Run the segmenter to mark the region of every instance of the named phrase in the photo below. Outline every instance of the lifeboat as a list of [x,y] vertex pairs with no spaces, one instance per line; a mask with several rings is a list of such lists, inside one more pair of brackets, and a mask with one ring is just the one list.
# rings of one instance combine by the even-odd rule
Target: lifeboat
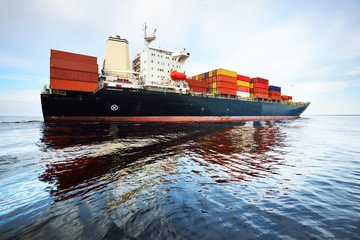
[[186,78],[185,72],[183,73],[178,72],[175,70],[173,70],[172,72],[171,70],[170,77],[175,80],[177,79],[181,80],[185,80]]

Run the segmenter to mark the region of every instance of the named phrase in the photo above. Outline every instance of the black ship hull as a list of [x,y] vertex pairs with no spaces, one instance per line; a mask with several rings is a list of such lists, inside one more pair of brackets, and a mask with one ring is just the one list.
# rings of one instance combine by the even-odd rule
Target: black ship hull
[[136,122],[199,122],[228,121],[265,120],[288,119],[298,118],[307,108],[309,104],[297,103],[275,103],[260,101],[248,101],[236,99],[217,98],[206,96],[183,95],[173,93],[159,92],[136,89],[130,89],[110,87],[105,87],[94,93],[67,93],[66,95],[48,94],[41,94],[41,99],[43,115],[46,122],[55,121],[113,121]]

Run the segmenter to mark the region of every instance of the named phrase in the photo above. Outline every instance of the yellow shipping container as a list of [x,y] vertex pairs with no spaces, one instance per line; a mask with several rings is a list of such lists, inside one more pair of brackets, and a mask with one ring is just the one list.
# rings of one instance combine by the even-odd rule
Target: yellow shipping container
[[253,83],[250,83],[250,88],[253,88]]
[[234,77],[236,78],[237,76],[237,72],[232,71],[224,69],[220,69],[222,68],[218,69],[217,70],[217,75],[223,75],[227,76]]
[[237,80],[237,85],[239,86],[250,87],[250,83],[245,81]]
[[199,80],[199,75],[196,75],[195,78],[195,80]]
[[216,89],[216,82],[213,82],[212,87],[214,89]]
[[209,77],[212,77],[213,75],[212,71],[209,71]]

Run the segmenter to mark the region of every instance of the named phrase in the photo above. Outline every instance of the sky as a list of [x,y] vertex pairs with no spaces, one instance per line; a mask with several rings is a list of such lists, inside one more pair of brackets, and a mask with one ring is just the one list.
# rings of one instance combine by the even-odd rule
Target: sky
[[179,1],[151,0],[134,0],[130,1],[116,0],[16,0],[1,2],[0,17],[0,116],[41,116],[40,92],[45,84],[49,85],[49,65],[50,49],[60,50],[98,57],[99,70],[101,69],[108,37],[118,35],[128,40],[131,61],[144,47],[142,26],[146,21],[149,34],[156,28],[157,39],[151,45],[169,49],[184,49],[191,54],[184,66],[187,75],[191,76],[219,68],[229,69],[250,77],[262,77],[268,79],[270,84],[282,87],[282,94],[293,96],[294,101],[312,102],[304,115],[331,114],[360,114],[360,0],[234,0],[230,1],[224,0],[183,0]]

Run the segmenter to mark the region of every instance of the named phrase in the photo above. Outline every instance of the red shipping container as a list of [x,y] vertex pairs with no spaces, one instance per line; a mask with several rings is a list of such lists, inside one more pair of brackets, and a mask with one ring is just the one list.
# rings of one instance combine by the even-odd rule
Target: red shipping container
[[277,96],[281,96],[281,92],[279,91],[269,90],[269,95]]
[[236,96],[236,89],[221,88],[217,88],[218,93],[227,95],[231,95]]
[[283,100],[292,100],[292,96],[282,95],[281,98]]
[[255,93],[253,94],[257,93],[261,93],[268,94],[268,89],[262,88],[251,88],[250,91],[250,93]]
[[253,83],[253,88],[261,88],[268,89],[268,85],[267,84],[259,83]]
[[236,85],[237,86],[235,82],[235,84],[233,83],[221,81],[217,81],[216,83],[216,87],[218,88],[220,87],[232,89],[236,89]]
[[188,83],[190,88],[193,87],[199,87],[206,88],[207,86],[206,82],[205,81],[201,81],[195,80],[186,79],[185,81]]
[[205,79],[208,84],[212,83],[212,77],[207,78]]
[[234,77],[227,76],[223,75],[219,75],[215,77],[215,81],[218,82],[220,81],[233,83],[235,84],[237,83],[237,79]]
[[241,86],[237,86],[236,89],[237,91],[246,92],[250,92],[250,88],[248,87]]
[[96,83],[88,82],[74,81],[68,80],[54,79],[50,79],[50,87],[51,89],[64,90],[77,91],[88,92],[92,92],[96,90],[98,86],[98,84]]
[[195,92],[203,93],[207,92],[206,86],[204,89],[204,87],[200,87],[192,86],[191,88],[190,86],[190,91]]
[[250,82],[250,77],[245,76],[241,75],[237,75],[237,80],[246,81],[246,82]]
[[68,80],[80,81],[89,82],[98,82],[98,73],[92,73],[77,71],[63,69],[51,68],[50,71],[50,78]]
[[79,71],[95,73],[98,73],[98,64],[90,63],[79,62],[68,60],[56,58],[50,58],[50,67],[52,68],[56,68],[72,70]]
[[252,83],[260,83],[268,85],[268,80],[266,79],[261,78],[257,77],[255,78],[251,78],[250,81]]
[[269,93],[269,99],[276,100],[280,101],[281,100],[281,96],[277,95],[270,95]]
[[68,60],[80,62],[90,63],[97,64],[97,57],[90,56],[86,55],[78,54],[67,52],[55,50],[51,50],[51,57],[55,58]]
[[260,93],[254,93],[254,97],[262,99],[268,99],[268,94]]
[[214,77],[217,76],[217,70],[213,70],[212,73],[213,78]]

